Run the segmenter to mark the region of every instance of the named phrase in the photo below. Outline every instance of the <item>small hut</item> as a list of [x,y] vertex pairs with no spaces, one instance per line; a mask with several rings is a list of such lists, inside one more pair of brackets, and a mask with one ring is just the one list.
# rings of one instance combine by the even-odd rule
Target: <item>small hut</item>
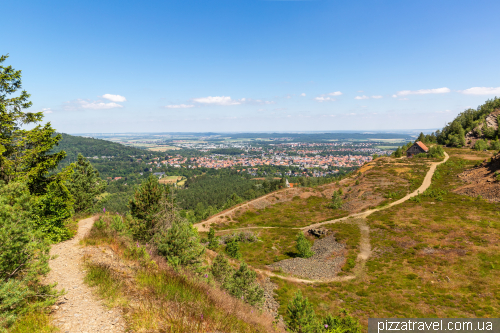
[[417,154],[424,153],[428,153],[429,149],[420,141],[416,141],[407,151],[407,157],[409,158]]

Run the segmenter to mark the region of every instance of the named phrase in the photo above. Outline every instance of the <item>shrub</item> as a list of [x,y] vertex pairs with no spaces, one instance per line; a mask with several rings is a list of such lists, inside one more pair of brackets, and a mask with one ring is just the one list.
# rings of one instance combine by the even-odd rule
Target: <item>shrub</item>
[[444,157],[444,149],[440,146],[434,146],[430,148],[428,154],[429,157],[434,158]]
[[120,215],[116,215],[112,217],[112,221],[110,227],[116,231],[119,232],[124,232],[127,227],[126,223],[125,223]]
[[474,149],[477,151],[482,151],[487,149],[488,147],[487,141],[480,139],[475,142]]
[[231,257],[236,259],[240,259],[242,256],[239,250],[239,244],[237,240],[236,239],[232,239],[226,244],[226,248],[225,250],[227,254]]
[[238,270],[235,271],[230,265],[227,259],[222,254],[218,254],[215,259],[211,267],[211,271],[215,280],[219,282],[224,289],[228,290],[229,293],[234,296],[242,299],[246,302],[252,305],[262,305],[264,298],[264,291],[256,282],[256,274],[253,270],[249,269],[246,263],[241,264]]
[[307,239],[302,232],[299,232],[296,239],[296,248],[300,257],[304,258],[308,258],[314,255],[314,253],[311,249],[311,245],[309,241]]
[[500,141],[497,139],[495,140],[490,141],[490,144],[489,149],[492,150],[500,150]]
[[171,227],[167,229],[160,229],[154,236],[153,240],[157,248],[159,254],[167,258],[167,260],[175,266],[177,265],[186,266],[198,266],[202,260],[201,256],[204,252],[204,248],[200,243],[198,232],[191,224],[184,220],[177,218],[173,223]]
[[338,209],[342,207],[343,203],[342,196],[342,189],[337,190],[339,191],[334,191],[332,198],[332,202],[330,203],[330,207],[334,209]]
[[234,273],[231,279],[228,290],[230,294],[238,298],[242,299],[246,302],[252,305],[262,305],[264,298],[264,290],[255,282],[256,278],[256,272],[248,268],[247,264],[243,262],[240,266],[238,270]]
[[322,326],[326,329],[326,332],[331,333],[335,333],[339,332],[346,333],[361,333],[361,326],[358,320],[350,315],[345,309],[341,309],[339,315],[337,316],[328,315],[324,318],[322,322]]
[[215,230],[212,228],[210,228],[210,230],[208,234],[208,245],[207,247],[211,250],[215,250],[219,245],[219,237],[216,237],[215,234]]
[[301,333],[309,333],[318,332],[319,324],[317,320],[316,316],[311,303],[309,303],[308,299],[303,297],[300,289],[294,296],[292,300],[288,303],[287,308],[287,322],[289,329],[294,332]]
[[13,323],[18,315],[29,311],[29,303],[34,300],[38,300],[38,292],[45,294],[49,297],[40,304],[53,302],[50,296],[51,292],[49,287],[42,287],[39,282],[39,276],[48,273],[49,269],[48,265],[50,245],[41,230],[35,228],[31,213],[33,200],[25,183],[12,182],[7,185],[0,184],[0,329]]
[[131,215],[135,218],[134,223],[132,226],[134,238],[140,240],[149,241],[153,235],[156,228],[156,224],[161,207],[161,201],[166,197],[165,187],[159,183],[157,177],[150,175],[150,177],[143,182],[139,188],[135,191],[134,196],[130,201],[129,204]]
[[231,280],[234,273],[234,269],[230,266],[229,262],[226,257],[222,254],[218,254],[215,258],[212,264],[211,268],[211,272],[215,280],[219,282],[226,289],[231,281]]

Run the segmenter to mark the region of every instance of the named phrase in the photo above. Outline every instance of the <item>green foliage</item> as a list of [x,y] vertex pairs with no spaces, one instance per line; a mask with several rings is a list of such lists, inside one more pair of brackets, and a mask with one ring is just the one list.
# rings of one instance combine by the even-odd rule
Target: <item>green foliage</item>
[[230,265],[227,259],[222,254],[218,254],[215,259],[211,267],[211,271],[214,278],[217,281],[221,284],[222,288],[226,289],[231,295],[241,299],[250,304],[260,306],[264,303],[264,291],[256,281],[256,274],[253,270],[249,269],[246,263],[241,264],[238,270],[235,271]]
[[165,190],[165,186],[159,184],[158,180],[154,175],[150,175],[135,192],[133,197],[129,203],[131,215],[135,218],[136,223],[132,226],[135,239],[148,241],[153,235],[161,208],[160,202],[166,193]]
[[486,140],[484,140],[480,139],[476,141],[474,146],[474,150],[478,151],[482,151],[487,149],[488,148],[488,144]]
[[341,208],[343,204],[342,195],[342,189],[337,190],[339,191],[334,191],[332,198],[332,203],[331,201],[330,207],[334,209],[339,209]]
[[496,109],[500,107],[500,98],[495,98],[487,101],[475,110],[473,109],[468,109],[459,114],[453,121],[445,126],[442,131],[437,133],[437,143],[457,147],[461,147],[465,145],[465,133],[472,131],[474,132],[476,136],[480,136],[484,134],[487,138],[492,138],[498,134],[483,125],[487,116]]
[[215,234],[215,230],[212,228],[210,228],[210,230],[208,234],[208,245],[207,247],[211,250],[215,250],[219,245],[219,237],[216,237]]
[[439,146],[434,146],[430,148],[429,147],[428,157],[435,158],[444,157],[444,150],[441,146],[437,145]]
[[238,270],[233,274],[230,285],[228,289],[231,295],[242,299],[246,302],[252,305],[262,305],[264,298],[264,291],[259,285],[256,281],[256,272],[248,268],[247,264],[243,262],[240,266]]
[[167,229],[160,229],[154,236],[153,240],[157,247],[159,254],[165,256],[169,262],[182,266],[190,266],[196,268],[201,263],[202,259],[201,257],[205,249],[201,244],[197,230],[188,222],[180,218],[175,218],[172,223],[171,227]]
[[231,239],[227,242],[225,250],[227,254],[231,257],[236,259],[240,259],[242,257],[241,253],[239,249],[239,241],[234,238],[232,239]]
[[350,315],[345,309],[341,309],[338,316],[333,316],[329,313],[324,319],[323,317],[322,325],[325,329],[325,332],[330,333],[361,333],[361,326],[358,320]]
[[212,264],[211,268],[211,272],[215,280],[219,282],[224,288],[228,288],[235,270],[230,266],[229,262],[226,257],[222,254],[217,254]]
[[314,255],[314,253],[311,249],[311,245],[309,241],[307,239],[302,232],[299,232],[296,239],[296,248],[300,257],[304,258],[308,258]]
[[300,289],[294,296],[294,298],[288,303],[287,308],[287,323],[290,330],[297,333],[314,333],[319,331],[319,324],[317,320],[316,315],[311,304],[308,299],[303,297]]
[[491,139],[490,144],[488,149],[493,150],[498,150],[496,151],[500,150],[500,140],[496,139],[497,140],[492,140]]
[[74,208],[75,212],[93,212],[100,200],[99,197],[104,191],[107,185],[99,176],[99,173],[83,155],[79,154],[77,162],[73,163],[71,167],[73,171],[67,183],[67,186],[74,200]]
[[[37,292],[44,290],[49,296],[51,293],[50,288],[41,286],[39,282],[39,276],[46,274],[49,270],[48,264],[50,247],[45,235],[36,226],[33,220],[32,208],[35,199],[30,194],[26,184],[12,182],[7,185],[0,184],[0,329],[13,323],[16,317],[20,314],[26,313],[31,306],[30,302],[37,299]],[[52,301],[49,297],[46,301],[40,303],[45,304]]]

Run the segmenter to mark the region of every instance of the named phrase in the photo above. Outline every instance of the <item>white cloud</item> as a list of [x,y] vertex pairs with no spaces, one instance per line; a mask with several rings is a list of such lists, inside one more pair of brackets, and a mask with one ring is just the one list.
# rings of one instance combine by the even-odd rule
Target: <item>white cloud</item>
[[381,95],[372,95],[374,96],[370,96],[374,99],[380,99],[384,97]]
[[225,106],[232,105],[248,104],[259,105],[266,105],[275,104],[275,101],[267,101],[256,99],[247,98],[243,98],[236,100],[231,99],[231,97],[227,96],[207,96],[209,97],[195,98],[192,99],[193,102],[208,105],[221,105]]
[[328,93],[329,96],[339,96],[343,94],[342,92],[338,91],[334,92]]
[[319,96],[321,97],[315,97],[314,99],[319,102],[331,101],[335,101],[337,100],[330,97],[323,97]]
[[415,95],[430,94],[434,94],[449,93],[450,89],[446,87],[442,87],[444,88],[430,89],[422,89],[413,91],[409,90],[405,90],[397,92],[397,96]]
[[164,106],[165,108],[174,109],[179,109],[192,108],[196,106],[194,105],[188,105],[184,104],[180,104],[178,105],[168,105]]
[[355,99],[358,100],[362,100],[369,99],[369,97],[364,95],[362,96],[356,96]]
[[50,109],[52,108],[44,108],[40,111],[38,111],[43,113],[46,114],[50,114],[54,112]]
[[460,91],[459,92],[463,94],[474,95],[493,95],[500,96],[500,87],[473,87],[468,89]]
[[410,99],[407,98],[400,98],[397,100],[400,100],[405,101]]
[[301,93],[301,95],[299,96],[305,97],[307,95],[305,93]]
[[113,102],[125,102],[126,100],[127,99],[123,96],[119,95],[108,94],[104,94],[102,97],[109,100]]
[[230,96],[207,96],[209,97],[193,98],[194,102],[202,104],[224,105],[226,106],[229,105],[237,105],[241,104],[247,100],[243,98],[239,100],[232,100]]
[[122,108],[123,106],[119,104],[112,102],[108,103],[97,101],[92,101],[80,99],[78,99],[73,101],[67,102],[65,103],[64,108],[66,110],[74,110],[85,109],[98,110],[105,109]]

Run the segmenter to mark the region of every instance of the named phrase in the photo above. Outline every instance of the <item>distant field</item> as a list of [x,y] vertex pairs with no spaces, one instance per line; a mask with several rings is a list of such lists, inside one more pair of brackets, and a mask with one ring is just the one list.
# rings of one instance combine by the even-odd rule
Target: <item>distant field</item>
[[400,139],[367,139],[370,141],[377,141],[389,143],[394,143],[407,142],[408,140],[402,138]]
[[173,146],[160,146],[156,147],[148,148],[148,150],[153,151],[160,151],[176,150],[180,150],[181,148]]
[[177,181],[182,179],[184,177],[180,176],[167,176],[163,177],[158,181],[162,184],[173,184],[177,183]]

